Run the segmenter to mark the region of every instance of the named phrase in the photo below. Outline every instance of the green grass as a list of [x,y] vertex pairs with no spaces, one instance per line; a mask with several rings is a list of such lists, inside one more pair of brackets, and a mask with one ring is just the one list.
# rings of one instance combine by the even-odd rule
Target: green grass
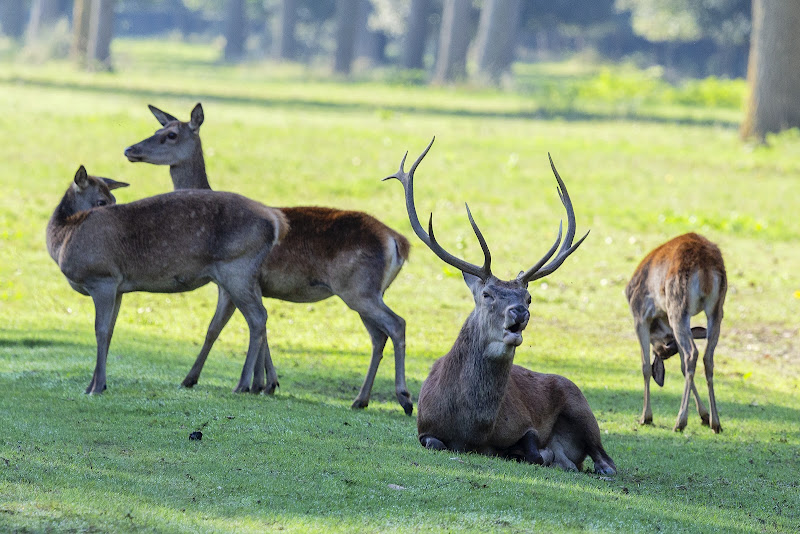
[[[260,64],[219,68],[210,48],[118,41],[118,74],[84,74],[58,63],[34,67],[8,61],[0,66],[0,185],[0,531],[307,531],[318,532],[539,531],[794,532],[800,524],[800,356],[797,321],[800,299],[797,211],[800,138],[795,131],[775,137],[768,148],[741,145],[735,126],[741,110],[662,101],[621,110],[601,96],[581,96],[579,114],[542,97],[553,79],[568,86],[573,66],[524,66],[526,89],[510,93],[477,88],[433,88],[384,84],[374,80],[334,81],[301,67]],[[238,313],[215,346],[198,386],[189,391],[177,387],[198,351],[217,293],[211,285],[188,295],[126,294],[111,347],[106,395],[83,396],[95,363],[92,302],[71,290],[44,247],[44,227],[78,166],[133,184],[116,195],[121,203],[170,190],[167,168],[127,163],[121,150],[151,133],[158,125],[145,106],[150,102],[185,119],[199,99],[207,117],[202,132],[211,184],[276,205],[318,204],[369,211],[411,238],[400,185],[379,179],[395,171],[406,149],[415,157],[435,133],[438,140],[417,173],[418,211],[433,212],[443,245],[474,262],[481,256],[462,207],[467,200],[491,247],[497,276],[510,277],[539,258],[552,242],[562,211],[546,159],[549,150],[570,190],[580,230],[591,228],[590,237],[556,274],[531,286],[533,316],[516,361],[535,370],[563,374],[578,384],[589,400],[620,474],[610,479],[469,455],[427,452],[417,444],[415,426],[394,400],[392,354],[388,348],[367,411],[349,411],[368,365],[369,339],[358,318],[336,299],[304,306],[268,300],[270,343],[282,386],[273,398],[231,394],[245,357],[246,327]],[[643,254],[668,238],[686,231],[700,231],[722,246],[731,284],[714,373],[723,433],[715,436],[692,413],[685,433],[672,433],[683,387],[677,359],[668,360],[665,388],[653,391],[654,426],[639,427],[642,387],[638,350],[622,288]],[[449,348],[472,304],[461,279],[413,239],[412,259],[386,294],[386,302],[408,321],[406,375],[415,398],[432,362]],[[202,442],[187,439],[193,430],[203,430]],[[706,395],[701,370],[697,388]]]

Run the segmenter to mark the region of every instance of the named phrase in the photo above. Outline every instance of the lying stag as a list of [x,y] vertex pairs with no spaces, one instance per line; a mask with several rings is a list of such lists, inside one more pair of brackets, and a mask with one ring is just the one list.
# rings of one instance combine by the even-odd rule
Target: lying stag
[[515,350],[522,342],[522,333],[528,323],[531,298],[527,288],[528,283],[553,273],[582,242],[586,235],[573,245],[575,218],[566,187],[550,161],[568,217],[568,231],[558,255],[546,266],[561,241],[561,228],[555,243],[545,256],[531,268],[510,281],[499,280],[490,272],[491,257],[487,244],[467,208],[468,217],[484,253],[484,265],[479,267],[451,255],[438,244],[434,236],[431,216],[426,234],[417,217],[413,192],[413,173],[432,145],[432,141],[406,174],[404,170],[405,156],[397,173],[387,178],[396,178],[404,184],[407,212],[413,229],[422,241],[444,262],[460,270],[475,299],[475,308],[467,319],[450,351],[435,362],[421,389],[418,404],[418,431],[420,443],[427,448],[474,452],[548,465],[554,464],[569,470],[580,469],[587,454],[593,459],[596,473],[614,474],[617,468],[602,446],[599,427],[586,399],[576,385],[563,376],[537,373],[513,364]]
[[[680,409],[674,431],[681,431],[687,426],[690,391],[693,395],[702,423],[710,426],[715,433],[721,432],[713,386],[713,356],[719,337],[727,286],[726,272],[720,249],[707,239],[695,233],[689,233],[673,239],[653,250],[639,264],[626,288],[626,295],[632,312],[641,350],[644,385],[644,405],[640,424],[652,424],[649,383],[651,376],[660,387],[664,382],[664,359],[678,352],[681,356],[681,368],[686,380]],[[703,360],[708,387],[711,417],[702,402],[694,383],[694,375],[699,353],[693,339],[708,338]],[[702,311],[706,312],[707,328],[690,327],[690,318]],[[650,344],[654,351],[654,362],[650,363]]]
[[[259,279],[262,296],[293,302],[316,302],[337,295],[353,310],[358,313],[372,341],[372,354],[369,370],[352,408],[365,408],[368,404],[373,384],[387,339],[392,338],[395,356],[395,387],[397,400],[409,416],[414,409],[405,381],[405,321],[384,303],[383,294],[396,277],[409,254],[410,244],[406,238],[366,213],[317,207],[278,208],[289,221],[290,229],[284,240],[272,252],[262,266]],[[148,106],[163,127],[152,136],[126,149],[125,154],[130,161],[169,166],[174,189],[209,189],[199,131],[204,119],[202,107],[198,103],[191,113],[190,122],[183,122],[153,106]],[[192,368],[182,383],[187,388],[196,384],[211,348],[234,311],[233,304],[220,287],[218,304],[203,346]]]
[[[250,331],[250,338],[246,361],[236,391],[249,391],[252,376],[252,391],[273,390],[277,385],[277,377],[266,348],[266,312],[261,301],[257,278],[262,261],[287,232],[287,223],[281,212],[236,194],[205,191],[183,191],[148,198],[128,204],[117,205],[111,190],[129,185],[111,179],[89,176],[82,165],[50,219],[47,229],[47,249],[73,288],[80,293],[91,296],[95,304],[96,320],[97,362],[92,380],[85,393],[100,394],[106,389],[106,358],[123,294],[136,291],[166,293],[190,291],[213,281],[226,292],[245,317]],[[253,371],[265,367],[269,382],[265,385],[264,372]]]

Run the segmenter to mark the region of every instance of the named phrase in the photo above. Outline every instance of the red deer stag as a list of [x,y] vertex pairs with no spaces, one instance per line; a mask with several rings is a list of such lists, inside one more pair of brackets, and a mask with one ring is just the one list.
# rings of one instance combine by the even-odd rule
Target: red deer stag
[[404,184],[407,211],[413,231],[444,262],[460,270],[475,299],[475,308],[466,320],[453,346],[447,354],[436,361],[422,387],[418,402],[418,432],[420,443],[427,448],[474,452],[548,465],[557,465],[568,470],[579,470],[587,454],[593,459],[596,473],[615,474],[616,466],[602,446],[599,427],[587,401],[578,387],[565,377],[534,372],[513,364],[516,347],[522,343],[522,333],[528,323],[531,298],[527,289],[528,283],[553,273],[587,236],[572,244],[576,229],[574,212],[565,186],[551,162],[568,218],[568,231],[557,256],[545,266],[557,249],[562,236],[560,227],[557,240],[545,256],[527,271],[507,282],[492,275],[490,251],[468,208],[467,214],[484,254],[484,264],[480,268],[448,253],[435,240],[431,217],[426,234],[417,217],[413,191],[413,174],[432,145],[432,141],[408,171],[404,171],[405,155],[397,173],[387,178],[396,178]]
[[[694,396],[698,412],[704,425],[709,425],[716,434],[722,431],[717,410],[713,386],[713,356],[719,337],[727,286],[725,266],[719,248],[709,240],[695,233],[690,233],[674,238],[650,252],[638,266],[626,288],[626,294],[633,316],[637,335],[640,343],[644,381],[644,405],[640,424],[652,424],[649,386],[651,375],[660,387],[664,382],[664,359],[678,352],[681,356],[681,369],[686,379],[680,409],[674,431],[681,431],[687,426],[690,392]],[[693,339],[708,338],[703,360],[708,388],[711,417],[703,404],[694,383],[694,375],[699,353]],[[690,327],[690,318],[702,311],[706,313],[707,327]],[[654,350],[654,362],[650,363],[650,344]]]
[[[289,222],[289,232],[263,264],[260,279],[262,296],[292,302],[315,302],[337,295],[353,310],[358,313],[372,341],[372,354],[369,370],[352,408],[367,407],[377,370],[387,341],[391,337],[395,356],[395,390],[398,401],[408,416],[414,409],[405,381],[405,321],[384,303],[383,295],[409,256],[410,244],[406,238],[366,213],[318,207],[279,208]],[[202,107],[198,103],[191,113],[190,122],[183,122],[153,106],[148,106],[163,127],[152,136],[126,149],[125,154],[130,161],[169,166],[174,189],[209,189],[199,131],[204,119]],[[221,288],[218,304],[203,346],[192,368],[182,383],[187,388],[196,384],[212,346],[234,311],[233,304]]]
[[[100,394],[106,389],[106,366],[107,354],[123,294],[136,291],[166,293],[190,291],[213,281],[223,288],[246,319],[250,332],[250,338],[246,361],[236,391],[275,390],[277,377],[266,349],[266,312],[261,301],[257,277],[264,259],[287,232],[287,223],[281,212],[236,194],[205,191],[184,191],[155,196],[119,206],[110,191],[129,184],[90,176],[82,165],[50,219],[47,229],[47,249],[74,290],[93,298],[96,313],[95,326],[97,349],[97,360],[93,378],[85,393]],[[266,369],[269,382],[265,384],[262,368]]]

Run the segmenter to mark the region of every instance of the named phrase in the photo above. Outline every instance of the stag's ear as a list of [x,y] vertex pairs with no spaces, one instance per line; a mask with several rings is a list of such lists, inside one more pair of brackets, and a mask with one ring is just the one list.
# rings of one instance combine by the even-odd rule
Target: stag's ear
[[87,188],[90,184],[90,182],[87,171],[83,165],[80,166],[75,175],[74,179],[74,183],[78,191],[82,191]]
[[148,107],[153,114],[161,125],[164,126],[169,122],[177,120],[175,117],[159,109],[154,106],[148,104]]
[[108,187],[110,191],[112,190],[124,187],[128,187],[130,184],[123,182],[118,181],[108,178],[101,178]]
[[665,375],[665,369],[663,361],[661,358],[655,357],[652,366],[652,372],[653,378],[656,383],[659,387],[663,387]]
[[463,279],[474,295],[483,286],[484,282],[478,277],[474,275],[464,272],[462,272]]
[[204,120],[204,116],[203,109],[201,103],[197,103],[193,109],[191,113],[191,118],[189,124],[190,128],[196,133],[197,133]]

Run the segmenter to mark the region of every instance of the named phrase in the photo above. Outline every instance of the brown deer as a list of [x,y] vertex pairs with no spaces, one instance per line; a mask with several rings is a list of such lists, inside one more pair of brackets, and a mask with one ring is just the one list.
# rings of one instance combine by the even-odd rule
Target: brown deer
[[[405,321],[384,303],[383,294],[395,278],[409,255],[410,245],[406,238],[366,213],[318,207],[279,208],[289,222],[290,231],[264,262],[259,280],[263,297],[269,297],[291,302],[316,302],[336,295],[359,315],[372,341],[372,354],[369,370],[352,408],[365,408],[368,404],[373,384],[387,339],[392,338],[395,356],[395,387],[397,400],[409,416],[414,409],[405,381]],[[126,149],[125,154],[130,161],[169,166],[174,189],[209,189],[199,131],[204,119],[202,107],[199,103],[192,109],[190,122],[183,122],[153,106],[148,106],[162,126],[154,135]],[[213,344],[233,313],[234,307],[227,295],[220,288],[218,304],[203,346],[192,368],[182,383],[187,388],[196,384]]]
[[[184,191],[155,196],[127,204],[117,204],[111,190],[129,185],[111,179],[89,176],[82,165],[52,216],[47,227],[47,249],[74,290],[93,298],[96,314],[95,323],[97,359],[94,375],[85,393],[98,394],[106,390],[106,358],[123,294],[136,291],[167,293],[191,291],[213,280],[222,288],[244,315],[250,331],[249,347],[241,378],[235,391],[273,391],[278,384],[276,374],[266,348],[266,312],[261,301],[258,274],[264,259],[289,229],[282,212],[235,194],[206,191]],[[261,368],[266,369],[268,384],[265,379]]]
[[[681,369],[685,377],[685,385],[680,409],[674,431],[681,431],[687,426],[690,391],[694,396],[697,409],[703,424],[709,425],[716,434],[722,431],[717,410],[713,386],[713,356],[719,337],[727,286],[726,272],[721,252],[717,246],[706,238],[695,233],[688,233],[666,242],[649,253],[638,266],[626,288],[626,294],[633,316],[637,335],[640,343],[644,381],[644,405],[640,424],[652,424],[649,383],[651,376],[660,387],[664,382],[664,359],[679,352],[681,356]],[[703,362],[708,386],[711,418],[701,400],[694,383],[694,377],[698,356],[698,350],[693,339],[707,338]],[[706,328],[690,326],[690,318],[702,311],[706,313],[707,323]],[[650,344],[654,350],[654,362],[650,362]]]
[[490,251],[468,208],[467,214],[484,254],[484,265],[479,267],[456,257],[444,250],[435,239],[431,217],[426,234],[417,217],[413,191],[413,174],[432,145],[433,140],[408,171],[404,171],[405,155],[397,173],[387,178],[396,178],[404,184],[407,211],[413,231],[444,262],[460,270],[475,300],[475,308],[466,320],[453,346],[447,354],[436,361],[421,389],[418,404],[418,434],[420,443],[427,448],[466,451],[548,465],[557,465],[568,470],[579,470],[587,454],[593,459],[596,473],[615,474],[616,466],[603,448],[598,424],[585,397],[574,383],[562,376],[538,373],[513,364],[516,347],[522,343],[522,334],[528,323],[531,298],[527,289],[528,283],[553,273],[583,241],[585,236],[573,244],[576,226],[571,202],[564,184],[551,162],[568,218],[568,230],[558,254],[546,265],[558,247],[562,234],[560,229],[555,243],[544,257],[528,270],[509,281],[500,280],[492,274]]

